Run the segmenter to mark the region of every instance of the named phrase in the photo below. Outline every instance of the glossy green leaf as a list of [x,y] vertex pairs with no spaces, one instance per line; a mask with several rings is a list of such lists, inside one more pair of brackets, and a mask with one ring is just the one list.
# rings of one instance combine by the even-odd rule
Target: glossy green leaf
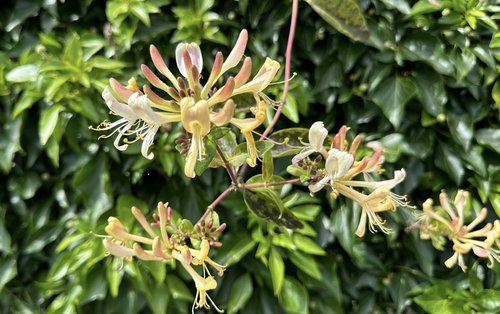
[[476,140],[481,144],[490,148],[500,154],[500,129],[481,129],[476,131],[475,136]]
[[283,114],[294,123],[298,123],[299,121],[298,108],[297,103],[294,97],[290,94],[288,94],[287,97],[285,105],[283,107]]
[[497,108],[500,112],[500,80],[497,80],[494,85],[492,89],[492,97],[495,102]]
[[310,276],[320,281],[322,274],[317,263],[315,258],[310,255],[303,253],[299,251],[293,251],[291,250],[286,253],[290,255],[289,256],[292,263],[301,270]]
[[192,301],[194,296],[193,295],[190,290],[182,280],[178,277],[170,273],[167,277],[167,285],[172,299],[177,300]]
[[270,135],[271,140],[275,141],[277,144],[273,146],[272,150],[273,156],[275,158],[287,156],[294,155],[300,152],[300,148],[296,148],[303,146],[301,141],[307,142],[308,138],[309,129],[303,128],[289,128],[287,129],[283,129],[275,132]]
[[269,257],[268,262],[268,266],[271,274],[271,278],[273,286],[273,290],[275,295],[279,295],[283,286],[284,279],[285,273],[285,266],[282,258],[280,254],[275,248],[271,248]]
[[80,66],[83,60],[83,54],[80,39],[78,35],[77,34],[73,34],[68,40],[65,45],[64,53],[65,61],[66,61],[75,66]]
[[256,243],[248,234],[241,234],[238,238],[230,239],[226,239],[223,246],[220,250],[220,256],[221,256],[218,260],[221,264],[229,266],[234,264],[240,261],[244,257],[255,247]]
[[274,174],[274,163],[272,153],[271,151],[266,151],[268,152],[264,153],[262,164],[262,177],[265,182],[269,182],[272,178]]
[[397,75],[389,78],[382,82],[373,92],[372,98],[376,105],[380,107],[387,118],[396,129],[399,127],[403,119],[406,104],[415,96],[415,85],[413,79]]
[[287,277],[284,282],[283,288],[279,297],[280,302],[288,313],[299,314],[303,314],[308,313],[308,309],[309,299],[307,291],[304,286],[295,280]]
[[0,252],[2,252],[2,254],[7,254],[11,252],[11,237],[5,225],[5,218],[6,210],[2,207],[0,205]]
[[234,283],[231,290],[228,301],[227,305],[227,309],[228,313],[236,313],[246,306],[249,300],[252,295],[253,289],[252,279],[248,273],[238,278]]
[[13,257],[3,257],[0,261],[0,292],[4,289],[5,285],[17,276],[18,272],[16,259]]
[[473,137],[473,119],[470,115],[466,114],[459,115],[457,114],[451,114],[447,116],[447,120],[451,135],[455,141],[461,145],[465,150],[469,149],[471,141]]
[[422,104],[425,110],[431,115],[436,116],[444,112],[444,106],[448,100],[443,78],[437,73],[424,68],[414,72],[415,83],[418,90],[419,91],[415,94]]
[[22,118],[20,117],[14,120],[9,120],[1,126],[2,133],[3,135],[0,139],[0,154],[3,158],[0,158],[0,165],[4,173],[8,173],[12,166],[12,161],[16,152],[17,152],[21,149],[20,140],[21,136]]
[[318,245],[315,241],[310,238],[297,233],[295,233],[293,237],[293,241],[297,248],[305,253],[313,255],[326,255],[326,254],[325,250]]
[[445,171],[453,180],[458,186],[461,182],[465,172],[462,161],[457,155],[448,145],[442,143],[437,145],[437,153],[435,163],[437,167]]
[[245,189],[244,194],[244,199],[249,210],[259,217],[274,223],[277,225],[292,229],[302,228],[303,225],[288,208],[286,208],[276,191],[272,190],[260,191],[253,191],[249,189]]
[[5,77],[7,81],[16,83],[31,82],[36,80],[39,69],[38,65],[34,64],[25,64],[27,65],[22,65],[15,68],[8,72]]
[[370,35],[366,23],[365,19],[356,0],[306,0],[307,3],[327,22],[338,31],[354,40],[365,41],[369,38]]
[[60,105],[53,105],[47,109],[42,112],[39,123],[39,127],[40,141],[42,145],[45,145],[54,131],[56,127],[60,113],[66,109]]

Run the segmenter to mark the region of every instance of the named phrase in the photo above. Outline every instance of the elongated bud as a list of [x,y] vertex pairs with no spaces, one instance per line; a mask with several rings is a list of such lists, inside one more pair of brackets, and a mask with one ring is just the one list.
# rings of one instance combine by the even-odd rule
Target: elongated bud
[[114,256],[119,257],[125,258],[135,256],[135,251],[130,248],[128,248],[116,243],[110,239],[109,238],[105,238],[104,240],[103,238],[103,245],[105,248],[107,252]]
[[131,95],[135,93],[128,89],[117,81],[116,79],[112,78],[111,77],[109,81],[111,89],[117,98],[118,101],[126,103]]
[[169,90],[169,86],[167,85],[159,79],[149,67],[143,64],[142,63],[141,68],[142,72],[146,79],[154,86],[166,92]]
[[252,61],[250,57],[246,57],[240,70],[236,76],[235,79],[235,88],[238,88],[247,82],[251,74],[252,65]]
[[206,83],[201,92],[201,98],[204,99],[209,93],[211,91],[212,87],[217,80],[220,76],[222,72],[221,72],[223,61],[223,56],[221,52],[220,51],[216,54],[210,75]]
[[225,230],[226,226],[226,223],[224,223],[220,225],[215,229],[216,234],[217,233],[221,233]]
[[156,234],[151,227],[147,221],[145,217],[140,209],[134,206],[133,206],[131,210],[132,213],[136,219],[141,225],[148,234],[153,238],[157,235]]
[[232,99],[228,99],[230,100],[227,100],[222,109],[218,112],[210,114],[210,120],[217,126],[222,126],[228,124],[234,115],[236,105]]
[[153,63],[157,69],[160,73],[167,77],[167,79],[171,82],[174,87],[178,89],[179,87],[177,81],[175,77],[168,68],[165,63],[158,50],[154,45],[150,45],[150,53]]
[[208,103],[210,107],[218,103],[224,102],[225,101],[232,96],[233,91],[235,86],[234,79],[233,77],[229,77],[224,86],[219,90],[211,97],[208,99]]
[[135,243],[133,247],[133,249],[137,257],[143,260],[148,261],[159,261],[164,260],[160,257],[156,256],[150,251],[145,251],[139,244]]
[[180,72],[184,77],[188,77],[188,71],[191,71],[191,67],[195,66],[200,74],[203,67],[203,61],[201,51],[198,45],[194,43],[186,44],[188,43],[180,43],[176,48],[176,61]]
[[245,29],[240,32],[240,33],[236,43],[234,47],[224,63],[222,67],[222,73],[226,72],[229,69],[237,65],[240,61],[244,53],[247,44],[248,38],[248,33]]
[[[168,101],[164,99],[155,93],[148,85],[144,85],[143,88],[144,92],[148,97],[149,102],[150,106],[164,111],[171,112],[180,112],[180,108],[176,102],[172,101]],[[168,92],[175,100],[181,100],[176,90],[170,87]]]

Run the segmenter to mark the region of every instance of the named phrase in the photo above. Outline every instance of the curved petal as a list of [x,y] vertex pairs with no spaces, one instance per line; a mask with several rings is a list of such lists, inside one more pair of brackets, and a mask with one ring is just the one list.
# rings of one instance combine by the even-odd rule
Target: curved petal
[[186,69],[186,65],[184,59],[184,52],[187,51],[192,64],[198,71],[198,73],[201,73],[203,66],[203,60],[200,48],[196,43],[181,43],[177,45],[175,53],[176,55],[176,61],[178,68],[180,72],[184,77],[188,77],[187,71],[191,69]]
[[324,140],[325,140],[328,135],[328,130],[324,127],[324,123],[320,121],[313,123],[309,130],[309,142],[312,148],[316,151],[320,151],[323,147]]

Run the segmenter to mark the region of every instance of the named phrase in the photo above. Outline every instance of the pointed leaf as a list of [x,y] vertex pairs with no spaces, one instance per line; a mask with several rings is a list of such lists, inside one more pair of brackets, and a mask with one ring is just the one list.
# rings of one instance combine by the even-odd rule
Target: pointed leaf
[[412,99],[415,94],[415,85],[413,79],[397,75],[387,79],[383,82],[374,90],[372,98],[375,103],[381,108],[384,114],[389,120],[393,126],[397,129],[402,121],[404,114],[404,109],[407,103]]
[[354,40],[362,41],[366,41],[370,36],[365,19],[356,0],[306,0],[307,3],[327,22],[338,31]]
[[252,281],[250,275],[246,273],[235,281],[232,287],[229,297],[227,305],[227,309],[229,314],[236,313],[240,310],[245,306],[252,295],[253,291],[253,286]]
[[284,277],[285,273],[285,268],[284,264],[283,259],[280,254],[275,248],[271,248],[271,249],[268,261],[268,266],[271,274],[271,278],[273,286],[273,290],[275,295],[279,294],[283,286]]

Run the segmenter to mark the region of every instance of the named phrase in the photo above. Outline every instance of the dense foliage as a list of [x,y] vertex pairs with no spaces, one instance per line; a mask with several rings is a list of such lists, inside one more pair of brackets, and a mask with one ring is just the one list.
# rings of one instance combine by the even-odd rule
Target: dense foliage
[[[152,212],[158,201],[168,201],[183,217],[196,221],[212,201],[227,187],[229,180],[223,169],[209,170],[193,180],[184,176],[184,162],[175,147],[182,128],[161,129],[153,148],[157,158],[149,160],[140,156],[140,143],[121,153],[113,147],[113,139],[96,140],[101,134],[90,129],[109,115],[100,94],[111,76],[124,83],[133,75],[144,84],[139,65],[150,64],[149,45],[154,43],[172,65],[177,42],[198,42],[205,56],[213,56],[217,48],[227,53],[243,27],[251,34],[246,53],[261,65],[268,56],[283,63],[291,11],[290,1],[132,0],[94,1],[90,0],[46,1],[12,0],[0,14],[0,121],[1,125],[0,150],[0,312],[97,313],[187,313],[195,294],[189,275],[173,263],[126,262],[106,256],[100,236],[110,214],[132,226],[131,205]],[[427,198],[437,199],[442,189],[450,194],[464,188],[472,196],[465,209],[469,219],[485,207],[490,208],[490,221],[500,214],[500,35],[497,24],[500,19],[500,7],[491,1],[467,0],[434,1],[382,0],[343,1],[359,9],[319,12],[327,1],[300,2],[291,68],[297,75],[292,81],[283,116],[275,130],[299,126],[307,128],[320,119],[333,134],[345,123],[354,134],[363,133],[366,141],[375,140],[382,142],[387,172],[405,167],[408,178],[396,189],[420,209]],[[292,231],[257,217],[248,210],[240,190],[222,201],[217,211],[227,225],[214,258],[229,266],[212,298],[230,313],[268,313],[417,312],[446,313],[472,312],[493,313],[500,309],[500,265],[488,269],[485,261],[469,256],[467,274],[457,267],[449,270],[443,263],[454,252],[449,244],[437,251],[430,241],[420,241],[412,209],[400,209],[385,216],[394,232],[389,235],[368,233],[363,239],[355,236],[360,209],[349,201],[331,199],[325,191],[312,197],[306,188],[291,189],[286,186],[278,192],[305,228]],[[268,87],[268,95],[280,99],[283,84]],[[274,174],[285,174],[288,162],[276,163]],[[248,171],[248,179],[259,170]]]

